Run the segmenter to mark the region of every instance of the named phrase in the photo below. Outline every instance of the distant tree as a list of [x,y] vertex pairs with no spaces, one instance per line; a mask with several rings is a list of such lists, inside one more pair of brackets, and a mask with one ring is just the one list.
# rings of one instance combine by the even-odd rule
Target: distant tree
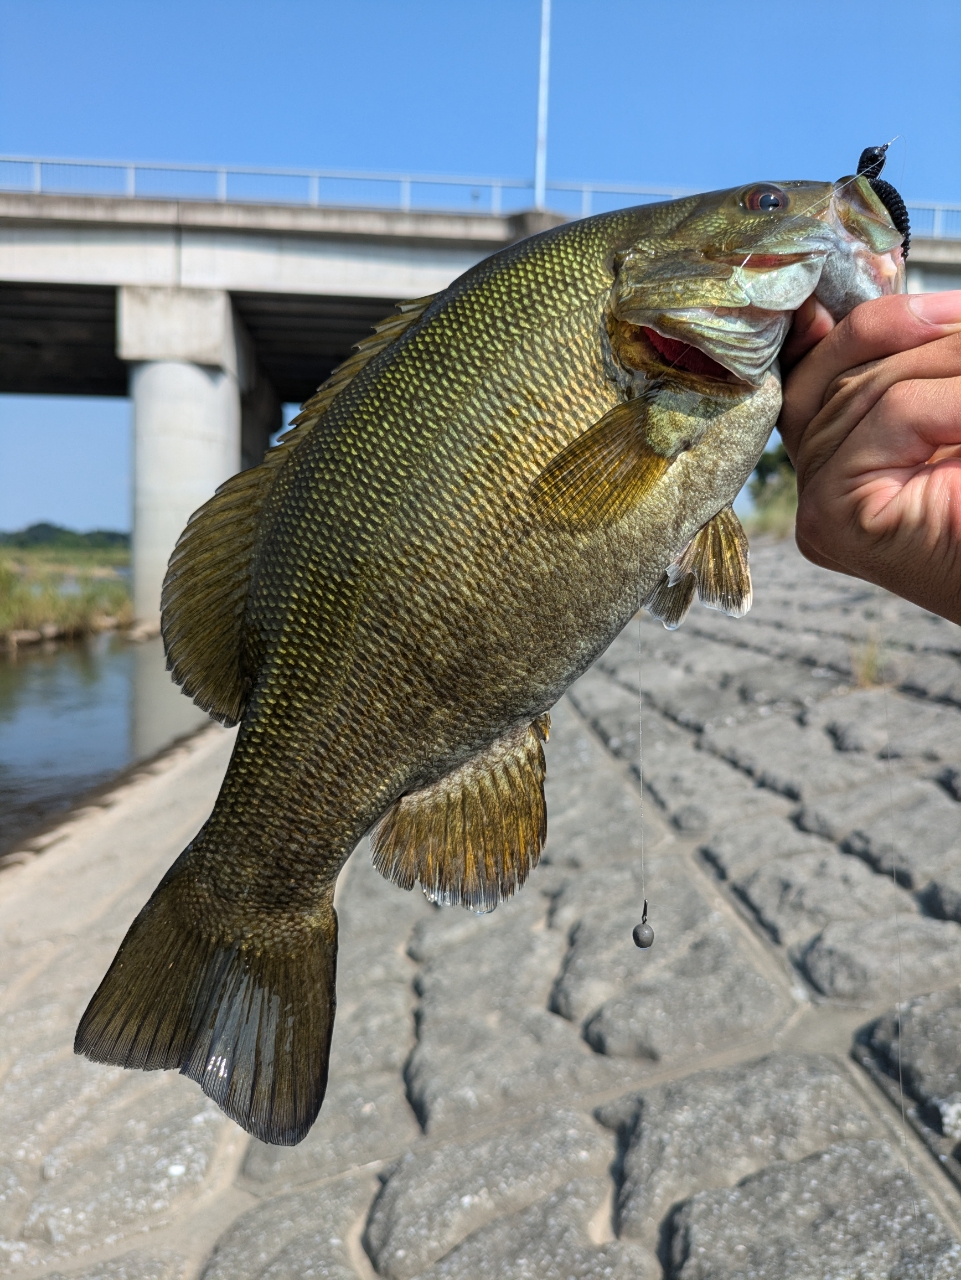
[[17,532],[0,533],[0,545],[23,550],[44,547],[67,551],[76,550],[104,550],[130,547],[130,533],[107,530],[97,530],[81,533],[47,522],[40,522]]
[[783,443],[779,442],[774,448],[766,450],[761,456],[748,483],[748,491],[754,503],[754,512],[748,519],[749,526],[756,532],[766,532],[780,537],[787,536],[792,531],[797,507],[797,494],[796,475]]

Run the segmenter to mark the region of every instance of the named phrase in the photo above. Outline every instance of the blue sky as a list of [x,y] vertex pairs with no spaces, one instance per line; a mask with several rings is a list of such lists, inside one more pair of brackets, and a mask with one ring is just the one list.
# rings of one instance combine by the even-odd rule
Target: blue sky
[[[528,177],[533,167],[539,0],[229,0],[0,0],[0,153],[52,156],[316,166]],[[961,75],[961,7],[956,0],[917,0],[912,4],[854,0],[555,0],[548,174],[555,179],[640,182],[708,189],[763,178],[831,178],[852,170],[862,146],[897,136],[886,175],[910,198],[961,201]],[[0,396],[0,529],[43,518],[83,527],[127,525],[129,411],[125,402],[34,401]]]

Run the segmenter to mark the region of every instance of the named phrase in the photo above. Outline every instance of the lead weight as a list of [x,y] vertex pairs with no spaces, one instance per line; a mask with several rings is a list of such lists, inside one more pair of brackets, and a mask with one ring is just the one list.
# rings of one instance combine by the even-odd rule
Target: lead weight
[[648,909],[648,903],[645,898],[643,906],[641,923],[635,927],[632,934],[634,943],[638,948],[645,949],[653,945],[654,937],[654,933],[652,927],[647,923]]
[[633,931],[633,940],[636,946],[643,949],[649,948],[653,944],[654,938],[654,933],[651,925],[645,922],[637,925]]

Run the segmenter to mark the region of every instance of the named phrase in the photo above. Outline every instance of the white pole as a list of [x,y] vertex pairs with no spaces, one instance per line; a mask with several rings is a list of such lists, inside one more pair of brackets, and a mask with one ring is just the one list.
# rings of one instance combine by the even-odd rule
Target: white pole
[[548,103],[550,37],[551,0],[541,0],[541,24],[537,132],[535,167],[535,208],[545,209]]

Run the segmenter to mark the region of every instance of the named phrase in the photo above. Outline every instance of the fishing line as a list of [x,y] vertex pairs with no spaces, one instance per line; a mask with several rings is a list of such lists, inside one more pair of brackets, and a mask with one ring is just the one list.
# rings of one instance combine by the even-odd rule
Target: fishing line
[[[896,1009],[896,1017],[898,1032],[898,1076],[902,1133],[902,1146],[907,1146],[906,1117],[903,1084],[902,1053],[902,1022],[901,1013],[903,990],[903,974],[901,940],[897,896],[898,883],[897,874],[897,858],[892,844],[891,876],[893,891],[893,912],[897,950],[898,972],[898,997]],[[885,729],[885,745],[884,754],[889,794],[894,786],[891,771],[891,739],[887,688],[882,669],[880,673],[882,680],[881,687]]]
[[[635,945],[645,950],[654,944],[654,934],[652,927],[648,922],[648,902],[646,894],[646,871],[644,815],[643,728],[643,701],[642,680],[643,658],[642,615],[643,602],[640,602],[637,613],[637,630],[638,734],[638,747],[637,764],[640,801],[640,862],[643,909],[641,922],[634,927],[632,935]],[[785,219],[772,226],[768,231],[752,242],[740,267],[734,267],[736,272],[746,267],[754,251],[777,234],[783,234],[785,224],[799,220],[799,214],[790,219]],[[840,189],[849,184],[845,183],[839,187],[836,183],[829,194],[813,206],[814,211],[819,212],[830,204]],[[673,368],[682,356],[678,355],[667,367]],[[712,309],[711,316],[716,316],[720,303]],[[804,217],[811,218],[810,209]],[[847,181],[857,181],[855,176]]]
[[641,922],[635,926],[632,934],[635,945],[642,949],[648,949],[654,942],[654,932],[648,921],[648,903],[646,895],[646,876],[645,853],[643,749],[643,701],[642,682],[643,648],[642,629],[643,623],[640,605],[637,612],[638,668],[637,672],[638,686],[638,775],[640,799],[639,804],[641,885],[643,905]]
[[[897,949],[898,987],[896,1018],[898,1049],[898,1079],[902,1146],[906,1154],[908,1146],[905,1100],[903,1081],[903,960],[897,897],[899,887],[897,857],[892,847],[892,863],[891,870],[894,923]],[[643,696],[641,686],[642,656],[642,622],[640,608],[637,615],[638,627],[638,774],[641,797],[641,874],[642,896],[644,900],[642,921],[633,931],[634,942],[640,947],[649,947],[653,942],[653,931],[647,921],[647,913],[643,813],[643,741],[642,736]],[[882,674],[881,686],[885,728],[885,743],[884,756],[889,792],[892,786],[891,739],[887,685]],[[736,271],[745,270],[754,251],[783,230],[793,219],[784,219],[752,243],[750,250]],[[827,208],[838,192],[857,180],[859,175],[852,175],[844,184],[835,184],[830,194],[809,209],[806,218]],[[924,1242],[918,1201],[912,1192],[911,1198],[919,1249],[923,1252],[920,1259],[926,1275],[931,1274],[923,1256]],[[880,150],[884,153],[901,135],[895,135]],[[712,317],[718,313],[718,305],[712,309]],[[674,368],[679,356],[668,366]],[[902,154],[902,172],[905,158]]]

